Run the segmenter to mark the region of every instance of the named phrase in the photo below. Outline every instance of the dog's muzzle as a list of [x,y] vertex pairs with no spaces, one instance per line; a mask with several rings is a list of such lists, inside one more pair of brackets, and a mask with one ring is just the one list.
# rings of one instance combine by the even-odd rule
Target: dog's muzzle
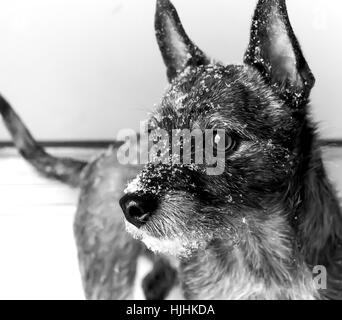
[[151,195],[130,193],[132,194],[127,194],[121,198],[119,202],[124,214],[127,221],[139,228],[147,222],[153,213],[157,209],[158,203],[156,197]]

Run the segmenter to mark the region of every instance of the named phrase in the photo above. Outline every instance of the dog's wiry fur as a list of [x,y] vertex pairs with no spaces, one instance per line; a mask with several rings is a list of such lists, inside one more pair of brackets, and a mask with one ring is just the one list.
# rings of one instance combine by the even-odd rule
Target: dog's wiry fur
[[[220,175],[206,175],[206,164],[176,164],[171,160],[167,163],[149,163],[137,174],[137,167],[119,166],[113,149],[87,165],[69,160],[61,161],[50,156],[48,166],[36,165],[48,156],[35,142],[16,114],[4,100],[0,101],[0,110],[18,148],[27,159],[47,176],[56,163],[61,165],[60,172],[69,172],[70,178],[60,178],[56,169],[52,176],[81,186],[81,196],[75,222],[75,229],[85,290],[88,298],[132,298],[132,290],[137,258],[144,253],[156,266],[143,282],[147,298],[165,298],[177,281],[181,282],[185,299],[338,299],[342,297],[342,216],[338,201],[325,172],[314,127],[308,115],[310,91],[314,84],[314,79],[290,24],[284,0],[260,0],[252,22],[251,39],[242,65],[225,65],[212,61],[188,38],[175,9],[168,0],[158,0],[155,23],[157,39],[165,63],[170,84],[159,106],[151,118],[151,126],[170,131],[174,129],[223,129],[236,143],[234,149],[227,152],[224,162],[225,171]],[[158,205],[145,224],[138,228],[127,222],[123,223],[119,215],[118,199],[123,196],[124,184],[136,176],[126,189],[126,195],[153,196]],[[318,290],[312,279],[312,268],[317,265],[325,266],[328,273],[328,290]],[[172,254],[179,258],[178,275],[162,254]],[[124,223],[129,233],[156,253],[151,254],[141,242],[134,240],[126,233]]]

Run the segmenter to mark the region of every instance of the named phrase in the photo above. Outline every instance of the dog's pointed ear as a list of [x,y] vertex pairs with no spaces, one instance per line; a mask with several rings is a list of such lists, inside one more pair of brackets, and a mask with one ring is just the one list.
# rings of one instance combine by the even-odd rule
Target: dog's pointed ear
[[169,0],[157,0],[155,19],[155,28],[157,40],[165,63],[167,68],[167,75],[170,82],[181,72],[188,66],[196,66],[208,64],[209,60],[205,55],[189,38],[185,32],[175,8]]
[[315,81],[314,77],[304,57],[297,39],[291,26],[288,15],[285,0],[259,0],[252,23],[250,43],[244,58],[245,63],[253,66],[260,71],[270,85],[274,86],[281,96],[293,105],[297,106],[303,103],[306,103]]

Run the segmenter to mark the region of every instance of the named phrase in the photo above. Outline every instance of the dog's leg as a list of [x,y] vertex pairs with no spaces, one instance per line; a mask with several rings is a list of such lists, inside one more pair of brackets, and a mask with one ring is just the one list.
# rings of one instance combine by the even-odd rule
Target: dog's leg
[[165,258],[157,258],[154,264],[153,268],[149,274],[147,274],[143,281],[142,285],[145,296],[147,300],[164,300],[168,295],[171,291],[177,282],[177,272]]

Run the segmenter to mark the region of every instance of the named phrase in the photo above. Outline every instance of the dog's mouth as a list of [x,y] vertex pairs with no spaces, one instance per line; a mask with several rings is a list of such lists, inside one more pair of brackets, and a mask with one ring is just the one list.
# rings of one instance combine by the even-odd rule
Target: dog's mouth
[[205,249],[212,239],[213,237],[208,234],[205,235],[198,230],[195,230],[186,232],[174,230],[169,224],[169,227],[163,223],[158,219],[152,219],[140,227],[137,227],[126,219],[125,220],[126,231],[135,239],[142,242],[150,250],[156,253],[185,258],[189,257],[195,252],[199,250]]
[[129,221],[125,220],[126,231],[133,236],[133,238],[142,242],[146,245],[147,248],[156,253],[165,254],[175,256],[188,256],[192,250],[190,248],[183,244],[180,238],[170,238],[153,235],[143,227],[139,228],[129,222]]

